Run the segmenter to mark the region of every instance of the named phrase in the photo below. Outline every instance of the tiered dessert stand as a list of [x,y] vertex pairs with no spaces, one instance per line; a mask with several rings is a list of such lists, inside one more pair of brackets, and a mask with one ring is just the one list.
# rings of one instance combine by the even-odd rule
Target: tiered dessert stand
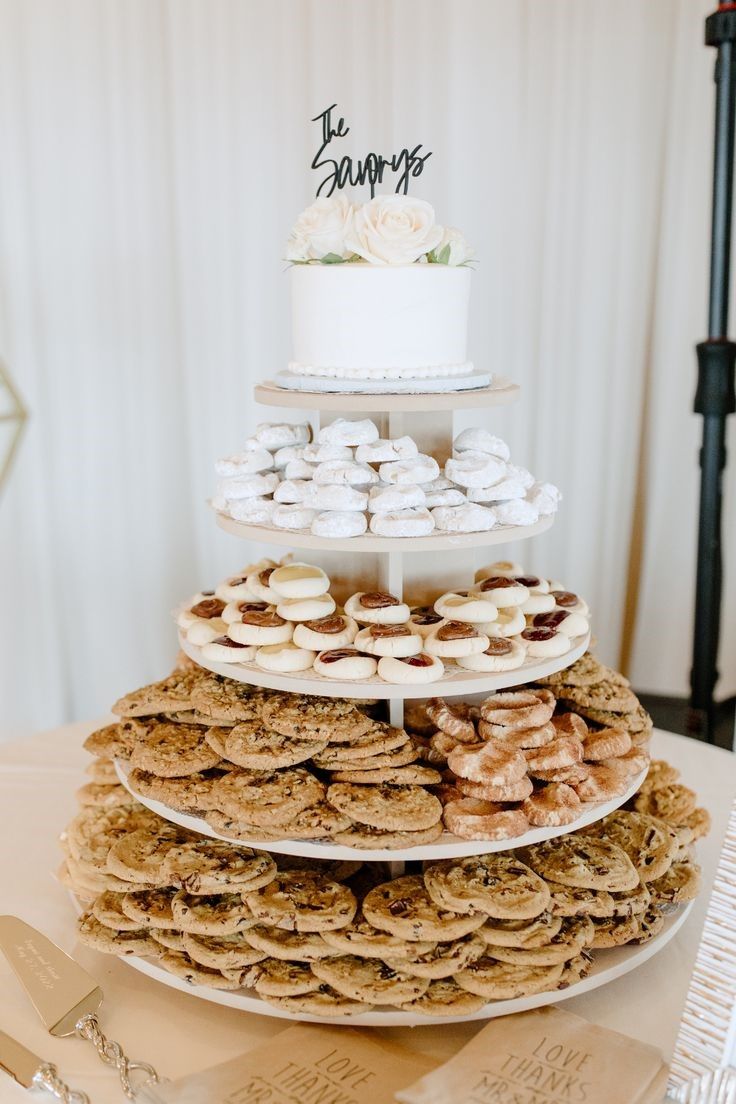
[[[551,516],[529,527],[509,527],[465,535],[439,533],[420,538],[385,538],[369,535],[343,540],[317,537],[308,532],[247,525],[218,514],[217,523],[228,532],[250,541],[283,545],[317,554],[332,582],[331,593],[341,602],[353,591],[379,587],[412,604],[424,604],[464,578],[472,578],[478,549],[532,537],[551,526]],[[493,407],[514,401],[520,388],[505,380],[496,380],[480,390],[424,394],[364,394],[320,393],[290,390],[268,382],[255,388],[255,398],[260,404],[312,411],[314,432],[338,413],[374,419],[382,437],[412,436],[422,452],[435,456],[441,466],[452,451],[454,410]],[[199,665],[227,677],[272,689],[332,697],[388,699],[391,724],[403,726],[403,700],[437,695],[479,699],[498,689],[520,685],[568,667],[584,653],[590,643],[590,633],[573,641],[572,649],[559,659],[531,660],[513,671],[491,674],[456,671],[431,684],[391,685],[375,677],[361,682],[330,680],[313,673],[275,674],[248,664],[217,663],[203,659],[200,650],[180,636],[180,646]],[[515,848],[548,839],[599,820],[629,799],[640,785],[646,772],[640,773],[626,792],[613,800],[590,807],[571,827],[535,828],[518,838],[496,842],[461,840],[447,832],[434,843],[402,851],[379,849],[367,850],[306,840],[252,841],[248,844],[271,852],[320,859],[352,859],[389,862],[392,877],[404,872],[406,864],[423,860],[455,858]],[[554,1003],[596,988],[636,968],[666,945],[686,919],[687,907],[667,916],[662,932],[646,944],[617,947],[598,955],[589,976],[570,987],[511,1000],[493,1001],[469,1016],[427,1017],[391,1008],[329,1020],[360,1026],[397,1026],[485,1019]],[[269,1005],[249,991],[226,992],[188,984],[165,971],[154,960],[127,958],[131,965],[163,983],[220,1004],[275,1017],[323,1022],[319,1017],[287,1012]],[[136,794],[137,799],[166,819],[204,835],[221,838],[204,820],[172,811],[168,806]],[[120,782],[127,785],[127,767],[118,763]]]

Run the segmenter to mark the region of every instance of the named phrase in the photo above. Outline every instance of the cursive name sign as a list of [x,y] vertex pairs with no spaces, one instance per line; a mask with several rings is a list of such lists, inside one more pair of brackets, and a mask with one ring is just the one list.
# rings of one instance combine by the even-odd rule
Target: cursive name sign
[[317,196],[330,196],[337,190],[366,184],[370,187],[371,197],[375,195],[376,186],[383,183],[385,174],[397,174],[394,192],[407,194],[410,177],[418,177],[422,172],[425,164],[432,152],[420,153],[423,144],[418,144],[410,150],[406,148],[387,157],[381,154],[371,152],[357,160],[347,155],[340,157],[325,156],[333,140],[345,137],[350,131],[342,116],[334,123],[332,113],[338,104],[333,104],[311,120],[321,124],[321,144],[311,163],[311,169],[316,170],[327,168],[327,172],[320,182],[316,192]]

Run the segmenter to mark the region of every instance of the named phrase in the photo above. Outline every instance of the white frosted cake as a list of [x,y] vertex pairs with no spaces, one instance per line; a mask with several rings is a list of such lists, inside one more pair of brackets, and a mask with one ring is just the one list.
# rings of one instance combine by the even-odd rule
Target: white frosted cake
[[431,391],[476,388],[490,384],[490,377],[475,371],[466,351],[472,251],[459,231],[437,225],[433,209],[428,203],[401,195],[379,196],[362,205],[354,205],[342,194],[328,199],[319,199],[301,214],[287,243],[287,258],[291,263],[292,360],[277,380],[282,386],[304,390],[361,391]]

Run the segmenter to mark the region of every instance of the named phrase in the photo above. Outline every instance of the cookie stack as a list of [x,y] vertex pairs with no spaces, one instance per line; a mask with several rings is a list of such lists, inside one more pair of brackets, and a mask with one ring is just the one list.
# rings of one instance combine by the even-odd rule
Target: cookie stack
[[596,730],[628,732],[633,747],[646,746],[651,735],[653,724],[651,718],[631,689],[628,680],[621,674],[603,664],[588,652],[571,666],[545,678],[538,680],[539,684],[550,688],[565,707],[581,716]]
[[435,683],[456,666],[474,672],[489,673],[516,670],[527,661],[555,658],[566,654],[589,630],[587,603],[559,583],[523,573],[520,565],[503,561],[479,570],[470,589],[444,593],[430,606],[412,607],[386,591],[361,591],[350,596],[341,609],[330,593],[330,580],[319,566],[299,562],[263,560],[220,582],[214,591],[201,592],[189,599],[177,614],[178,628],[188,643],[200,648],[203,662],[255,665],[259,669],[280,673],[314,672],[317,676],[352,682],[377,678],[394,685]]
[[310,425],[261,423],[239,453],[217,461],[215,466],[219,481],[212,507],[230,518],[253,525],[311,532],[315,537],[347,538],[370,532],[383,537],[421,537],[436,530],[455,533],[486,531],[498,526],[527,526],[556,511],[561,495],[555,486],[539,482],[525,469],[511,463],[508,445],[481,427],[466,429],[453,440],[453,457],[447,460],[443,472],[434,457],[422,454],[411,436],[382,440],[374,421],[337,419],[321,429],[313,443]]
[[[78,921],[81,941],[105,953],[154,957],[163,968],[191,983],[223,989],[247,989],[280,1009],[326,1016],[357,1014],[378,1005],[430,1016],[468,1015],[491,1000],[509,999],[573,985],[588,973],[598,952],[630,942],[643,943],[661,931],[667,910],[693,899],[699,889],[699,873],[691,844],[708,829],[706,812],[689,812],[690,824],[676,824],[637,810],[619,810],[589,829],[516,852],[428,863],[423,872],[390,879],[382,863],[308,861],[278,856],[200,837],[175,827],[131,800],[115,808],[84,807],[61,837],[65,858],[60,877],[88,907]],[[656,800],[681,823],[685,807],[668,763],[655,763],[635,803]]]

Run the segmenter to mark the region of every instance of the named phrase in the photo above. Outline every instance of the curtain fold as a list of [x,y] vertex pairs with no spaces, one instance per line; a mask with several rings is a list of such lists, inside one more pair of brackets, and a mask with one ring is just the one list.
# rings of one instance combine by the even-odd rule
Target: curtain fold
[[[600,0],[4,0],[0,4],[0,348],[31,411],[31,421],[0,507],[0,738],[104,711],[121,692],[167,671],[176,649],[170,611],[181,597],[240,567],[256,553],[218,530],[204,502],[213,486],[212,462],[275,412],[254,406],[251,387],[289,359],[288,301],[282,248],[292,221],[317,188],[309,164],[319,141],[314,116],[335,101],[352,129],[344,148],[355,156],[420,141],[434,153],[412,191],[434,203],[440,220],[460,226],[477,249],[470,331],[473,360],[522,383],[521,402],[486,416],[520,462],[562,487],[565,498],[551,531],[512,550],[531,568],[561,577],[590,600],[600,655],[611,663],[627,655],[634,684],[649,691],[687,692],[696,532],[698,420],[691,412],[695,373],[694,343],[705,334],[713,54],[701,45],[705,0],[623,0],[614,7]],[[736,628],[733,624],[736,515],[730,493],[724,519],[727,547],[722,690],[736,691]]]

